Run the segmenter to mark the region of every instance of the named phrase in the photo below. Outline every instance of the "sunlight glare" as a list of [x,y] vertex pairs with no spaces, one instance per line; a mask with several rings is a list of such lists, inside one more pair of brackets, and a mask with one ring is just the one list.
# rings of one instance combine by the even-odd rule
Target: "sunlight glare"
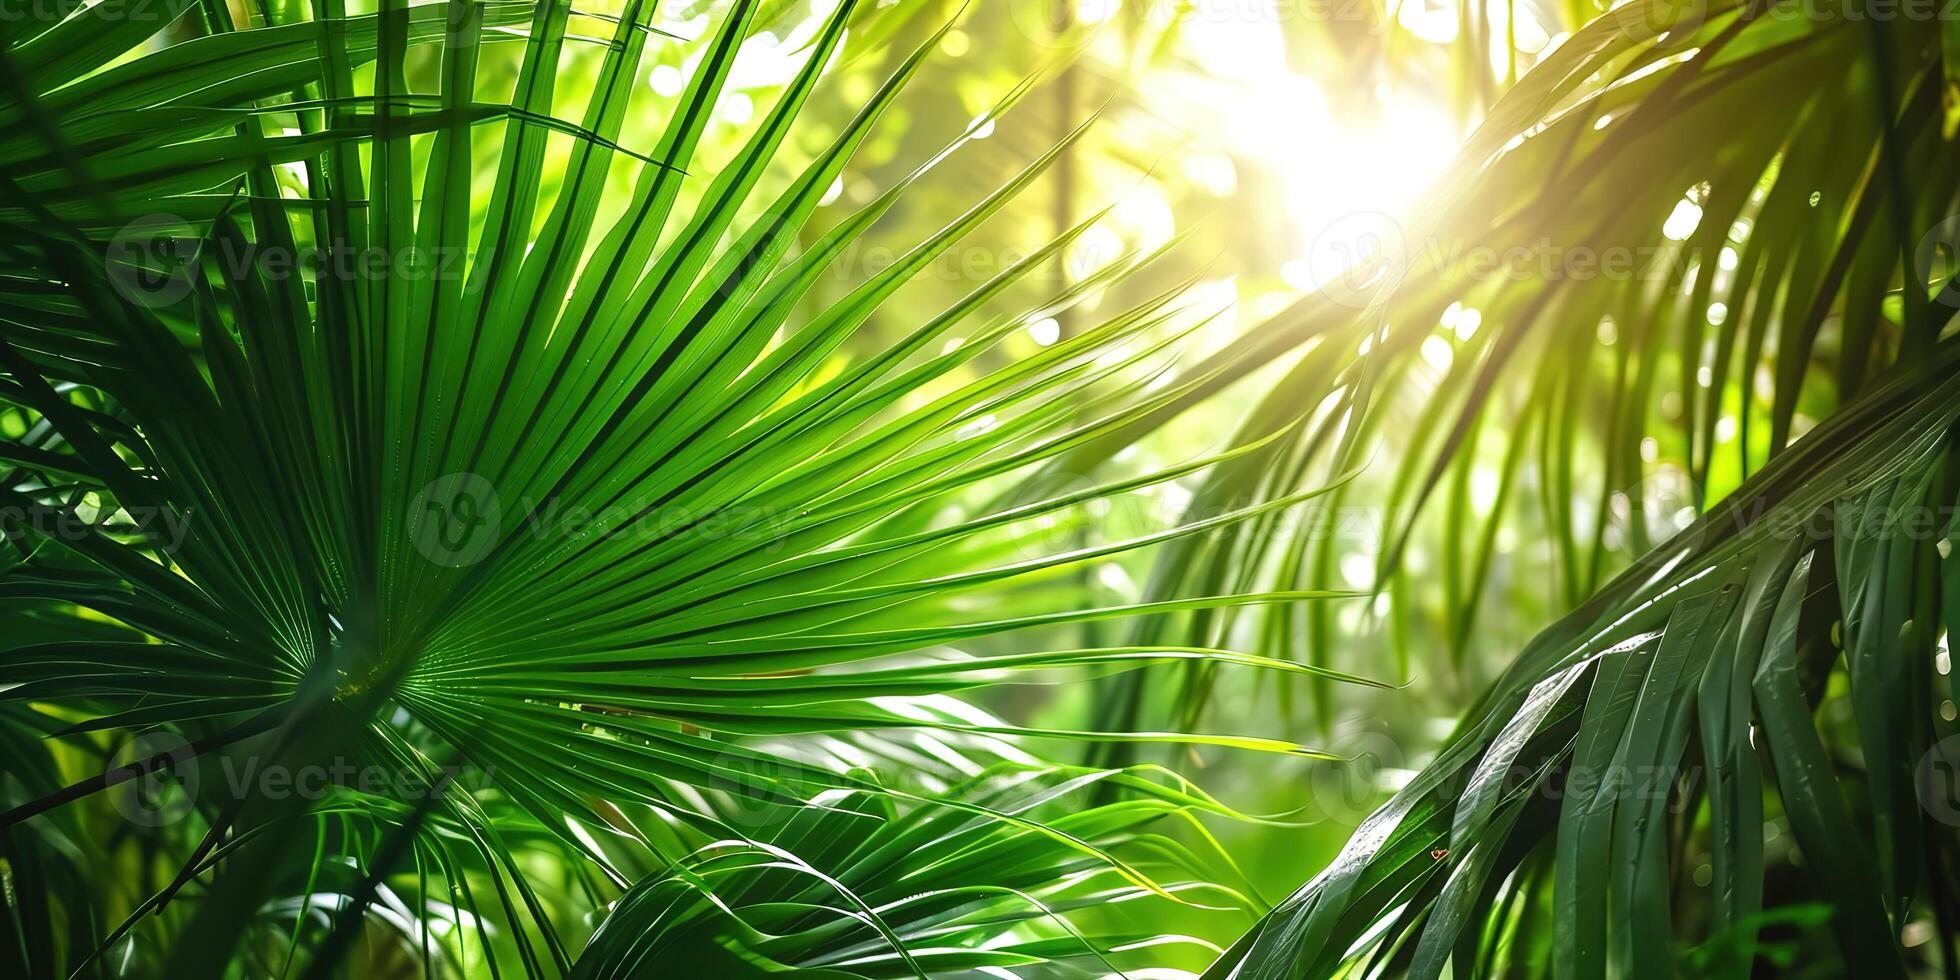
[[1446,0],[1404,0],[1395,14],[1397,23],[1421,40],[1436,44],[1451,44],[1456,40],[1459,29],[1457,5]]
[[[1259,164],[1282,179],[1288,216],[1296,223],[1303,253],[1326,226],[1343,216],[1367,211],[1398,216],[1453,157],[1461,135],[1446,106],[1422,92],[1379,86],[1365,99],[1337,111],[1319,85],[1289,69],[1280,35],[1257,23],[1222,19],[1192,21],[1186,40],[1201,70],[1230,87],[1218,101],[1225,142],[1233,157]],[[1453,7],[1442,7],[1454,24]]]

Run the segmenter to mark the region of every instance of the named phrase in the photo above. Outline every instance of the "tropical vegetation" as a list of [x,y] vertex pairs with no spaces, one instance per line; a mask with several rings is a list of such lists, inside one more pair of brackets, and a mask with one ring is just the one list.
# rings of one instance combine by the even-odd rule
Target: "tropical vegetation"
[[[1960,747],[1946,630],[1960,618],[1960,339],[1955,339],[1960,31],[1930,5],[1820,7],[1773,0],[1279,5],[1222,13],[1197,3],[687,2],[67,0],[5,11],[0,96],[0,963],[20,977],[645,976],[1960,976]],[[1335,107],[1243,93],[1258,127],[1302,117],[1387,118],[1396,86],[1438,92],[1462,131],[1416,198],[1392,214],[1317,176],[1278,190],[1188,132],[1232,111],[1201,95],[1218,65],[1186,56],[1220,15],[1288,58],[1289,93],[1338,93]],[[1274,195],[1334,210],[1273,262]],[[1343,146],[1290,141],[1275,156],[1309,173]],[[1185,224],[1206,194],[1238,210]]]

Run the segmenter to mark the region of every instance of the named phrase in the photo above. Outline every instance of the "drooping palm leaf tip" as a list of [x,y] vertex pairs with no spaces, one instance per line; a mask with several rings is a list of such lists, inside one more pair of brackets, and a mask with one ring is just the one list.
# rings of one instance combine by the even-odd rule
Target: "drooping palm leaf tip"
[[[1320,591],[1177,595],[1141,607],[1036,609],[1001,599],[1003,584],[1252,518],[1313,495],[1312,489],[1147,536],[1060,550],[1027,539],[1025,522],[1184,475],[1246,451],[996,509],[945,513],[1016,474],[1123,428],[1207,382],[1203,372],[1153,386],[1184,329],[1173,290],[988,370],[976,358],[1034,317],[1071,305],[1146,261],[1125,257],[1055,295],[1026,300],[1024,282],[1083,230],[1070,231],[882,346],[852,342],[884,299],[1043,172],[1065,143],[836,301],[812,310],[814,285],[926,169],[792,249],[821,198],[938,39],[927,39],[801,167],[784,168],[791,128],[854,23],[882,14],[846,0],[819,24],[796,72],[725,164],[694,155],[760,6],[747,0],[717,10],[684,93],[649,105],[640,71],[655,3],[631,0],[614,16],[521,2],[258,7],[246,25],[223,3],[106,1],[11,28],[3,49],[0,512],[5,522],[0,693],[6,884],[0,960],[28,975],[330,975],[358,945],[369,971],[565,975],[603,920],[585,976],[639,975],[680,966],[886,976],[1080,960],[1101,971],[1146,939],[1083,912],[1123,899],[1244,907],[1221,864],[1148,827],[1228,809],[1161,771],[1053,767],[998,738],[1103,739],[1113,734],[1026,731],[947,697],[1004,678],[1198,659],[1313,673],[1313,668],[1174,644],[962,658],[947,646],[1035,626],[1317,597]],[[934,785],[891,784],[847,764],[893,748],[897,729],[957,771]],[[1288,743],[1223,736],[1125,733],[1120,738],[1310,752]],[[663,115],[656,146],[621,145],[624,119]],[[565,112],[562,69],[592,72],[582,111]],[[1083,810],[1073,797],[1095,785],[1120,786],[1121,803]],[[485,81],[491,64],[515,69],[507,94]]]
[[[1461,668],[1493,576],[1493,541],[1519,529],[1547,540],[1562,618],[1531,641],[1478,697],[1439,756],[1358,827],[1340,854],[1220,959],[1207,976],[1952,976],[1960,967],[1960,818],[1951,793],[1956,743],[1945,636],[1960,618],[1960,569],[1953,554],[1960,459],[1960,341],[1954,337],[1955,77],[1960,55],[1951,26],[1923,18],[1820,17],[1782,5],[1635,3],[1580,29],[1494,108],[1396,257],[1307,302],[1282,322],[1308,349],[1294,378],[1267,405],[1300,404],[1298,384],[1345,370],[1375,384],[1362,424],[1399,459],[1379,568],[1402,646],[1429,645],[1435,670]],[[1341,546],[1301,533],[1277,585],[1324,582]],[[1308,661],[1337,666],[1318,612],[1273,614],[1269,636],[1308,636]],[[1323,433],[1274,452],[1285,474],[1341,465],[1339,442]],[[1480,275],[1452,259],[1484,246],[1529,255],[1527,275]],[[1250,466],[1211,492],[1243,501],[1253,481],[1286,479]],[[1230,560],[1201,554],[1166,582],[1200,581]],[[1475,502],[1469,476],[1487,467],[1499,474],[1493,500]],[[1434,578],[1440,553],[1443,608],[1412,587]],[[1419,573],[1406,560],[1426,542],[1432,564]],[[1631,261],[1620,276],[1600,264],[1617,250]],[[1639,518],[1668,497],[1658,530]]]

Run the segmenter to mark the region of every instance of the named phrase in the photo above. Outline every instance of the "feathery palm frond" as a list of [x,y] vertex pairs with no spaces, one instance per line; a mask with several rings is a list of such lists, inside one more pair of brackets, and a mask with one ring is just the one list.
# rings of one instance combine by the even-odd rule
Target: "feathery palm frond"
[[[1617,10],[1574,34],[1506,95],[1412,218],[1357,214],[1326,230],[1320,291],[1205,364],[1214,386],[1138,425],[1160,424],[1228,382],[1298,347],[1297,364],[1247,419],[1242,443],[1287,426],[1302,434],[1234,467],[1217,469],[1192,505],[1198,513],[1286,492],[1306,475],[1351,467],[1361,446],[1379,443],[1393,466],[1356,482],[1312,520],[1269,548],[1262,523],[1179,546],[1185,555],[1166,561],[1166,590],[1245,572],[1275,583],[1330,582],[1348,539],[1327,529],[1345,501],[1381,500],[1380,568],[1402,630],[1433,613],[1443,670],[1461,666],[1491,582],[1503,527],[1549,541],[1559,613],[1587,597],[1614,569],[1673,531],[1680,506],[1700,511],[1900,358],[1924,357],[1941,325],[1924,292],[1897,286],[1951,272],[1954,143],[1941,138],[1941,48],[1922,25],[1808,20],[1772,4],[1711,4],[1698,19],[1670,3],[1644,3]],[[1268,651],[1326,663],[1333,634],[1324,610],[1280,610],[1260,626]],[[1397,588],[1410,543],[1422,544],[1446,587],[1438,609],[1420,587]],[[1351,433],[1344,413],[1364,383],[1369,407]],[[1075,469],[1121,445],[1114,439],[1057,465]],[[1846,85],[1815,84],[1824,64],[1848,69]],[[1192,635],[1216,639],[1224,627],[1216,616]],[[1490,482],[1488,500],[1472,496],[1473,475]]]
[[[1913,916],[1939,915],[1943,961],[1952,962],[1954,812],[1924,769],[1952,765],[1931,700],[1937,623],[1952,620],[1958,575],[1951,559],[1960,401],[1960,346],[1946,341],[1929,360],[1880,384],[1775,459],[1697,523],[1649,555],[1532,643],[1469,713],[1440,757],[1359,828],[1341,855],[1213,968],[1217,976],[1325,976],[1351,963],[1431,977],[1447,966],[1481,975],[1655,976],[1677,973],[1675,930],[1683,922],[1707,972],[1747,974],[1759,936],[1814,901],[1823,905],[1845,961],[1862,974],[1904,975],[1899,932]],[[1787,827],[1804,859],[1765,855],[1769,826]],[[1712,869],[1704,882],[1682,872],[1700,861]]]
[[[1562,610],[1585,598],[1613,569],[1675,529],[1674,510],[1652,515],[1663,501],[1699,511],[1902,356],[1923,357],[1940,326],[1923,295],[1898,289],[1902,267],[1915,282],[1950,271],[1953,143],[1941,138],[1941,55],[1922,26],[1800,19],[1771,4],[1714,4],[1697,19],[1667,3],[1621,8],[1574,34],[1503,99],[1412,219],[1360,213],[1327,228],[1318,270],[1325,288],[1206,362],[1210,385],[1123,434],[1158,424],[1296,347],[1298,363],[1248,418],[1242,443],[1288,426],[1302,435],[1266,450],[1271,458],[1218,469],[1192,505],[1199,512],[1285,492],[1308,474],[1353,466],[1356,449],[1378,436],[1395,471],[1360,480],[1334,501],[1381,498],[1385,588],[1427,514],[1441,547],[1428,549],[1446,585],[1439,647],[1462,665],[1505,526],[1548,537]],[[1167,590],[1252,569],[1270,582],[1331,582],[1346,539],[1311,521],[1274,548],[1271,568],[1248,559],[1270,526],[1257,524],[1180,546],[1186,554],[1165,563]],[[1327,656],[1331,622],[1319,611],[1279,611],[1262,626],[1270,652]],[[1074,470],[1121,447],[1117,439],[1081,450],[1055,468]],[[1408,624],[1430,598],[1411,588],[1394,603],[1398,623]],[[1823,63],[1850,66],[1849,85],[1812,84]],[[1370,407],[1350,433],[1345,412],[1364,383]],[[1473,500],[1471,476],[1495,476],[1489,501]],[[1479,438],[1499,423],[1524,439]],[[1220,635],[1216,617],[1194,635]]]
[[[642,976],[670,970],[724,970],[737,957],[771,970],[858,977],[889,977],[1039,967],[1046,976],[1102,976],[1129,960],[1134,968],[1168,962],[1172,947],[1188,946],[1201,965],[1219,952],[1198,938],[1140,933],[1104,908],[1117,903],[1162,903],[1165,897],[1120,878],[1109,864],[1084,856],[1054,836],[1061,833],[1128,856],[1183,899],[1180,914],[1193,917],[1222,901],[1243,909],[1246,896],[1212,881],[1231,878],[1212,862],[1196,861],[1183,844],[1148,829],[1153,824],[1199,811],[1226,812],[1180,780],[1162,783],[1147,774],[1084,770],[1071,774],[1002,764],[949,791],[944,800],[1040,821],[1042,832],[938,804],[898,811],[886,797],[861,791],[827,794],[752,841],[716,841],[628,893],[596,936],[576,975],[591,980]],[[1127,793],[1124,802],[1069,813],[1058,809],[1090,787],[1107,782]]]
[[[1657,2],[1625,5],[1576,33],[1500,102],[1430,203],[1420,230],[1304,303],[1287,324],[1309,347],[1247,432],[1297,425],[1307,435],[1264,462],[1216,470],[1203,504],[1261,498],[1376,441],[1396,448],[1401,461],[1382,491],[1389,516],[1378,568],[1399,629],[1391,643],[1449,651],[1447,671],[1480,639],[1475,614],[1496,567],[1499,532],[1522,528],[1546,541],[1551,609],[1575,609],[1529,643],[1465,716],[1440,756],[1355,831],[1343,853],[1212,968],[1215,976],[1440,975],[1739,975],[1789,956],[1889,975],[1955,959],[1951,816],[1917,794],[1945,765],[1933,657],[1952,608],[1956,350],[1947,295],[1955,144],[1943,137],[1943,39],[1919,21],[1817,20],[1762,2],[1683,7]],[[1255,527],[1187,547],[1162,580],[1172,589],[1235,569],[1247,584]],[[1300,532],[1262,572],[1275,583],[1327,581],[1342,543]],[[1327,621],[1278,612],[1261,624],[1268,652],[1331,663]],[[1406,558],[1431,527],[1440,542],[1443,603],[1429,626]],[[1369,394],[1297,421],[1343,370]],[[1900,937],[1931,905],[1943,937],[1937,955]],[[1488,501],[1469,490],[1479,469],[1496,475]],[[1662,478],[1673,506],[1651,513]],[[1199,621],[1211,643],[1229,626]]]

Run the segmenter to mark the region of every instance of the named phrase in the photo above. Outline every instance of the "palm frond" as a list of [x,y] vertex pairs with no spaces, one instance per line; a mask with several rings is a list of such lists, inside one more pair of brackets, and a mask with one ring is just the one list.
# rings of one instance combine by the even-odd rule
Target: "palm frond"
[[[864,792],[829,793],[750,839],[715,841],[625,894],[581,961],[576,976],[598,980],[682,969],[730,969],[733,962],[770,971],[853,977],[899,977],[1038,967],[1048,975],[1102,976],[1126,960],[1147,966],[1168,961],[1171,946],[1184,945],[1206,962],[1218,951],[1199,939],[1134,932],[1097,910],[1117,902],[1157,903],[1176,893],[1186,917],[1247,905],[1247,897],[1214,881],[1233,876],[1197,857],[1178,841],[1151,828],[1218,805],[1179,780],[1163,783],[1149,774],[1085,770],[1069,773],[1002,764],[952,789],[935,804],[898,811],[887,796]],[[1131,856],[1164,886],[1162,894],[1123,878],[1112,864],[1082,856],[1058,835]],[[1057,808],[1106,781],[1130,797],[1122,802],[1066,813]],[[1010,814],[1040,827],[1002,822],[988,813]]]
[[[1215,644],[1227,636],[1258,636],[1261,653],[1347,669],[1389,653],[1405,673],[1473,670],[1480,612],[1500,597],[1557,616],[1732,489],[1897,363],[1927,357],[1946,320],[1929,298],[1951,270],[1952,144],[1941,136],[1940,49],[1921,24],[1802,19],[1770,4],[1712,4],[1695,17],[1660,2],[1621,8],[1575,32],[1502,99],[1411,218],[1355,214],[1326,230],[1321,290],[1204,363],[1211,386],[1050,468],[1078,470],[1282,356],[1293,365],[1241,427],[1241,446],[1290,431],[1258,461],[1216,471],[1190,505],[1197,514],[1268,498],[1372,459],[1384,461],[1300,522],[1254,525],[1182,544],[1157,581],[1173,592],[1208,580],[1295,589],[1344,581],[1342,557],[1359,553],[1375,564],[1389,635],[1339,659],[1330,609],[1277,609],[1260,617],[1204,616],[1156,638]],[[1101,722],[1117,728],[1147,718],[1149,698],[1131,690]],[[1187,711],[1199,711],[1209,671],[1193,667],[1179,685]],[[1494,596],[1505,570],[1530,569],[1532,587]],[[1362,541],[1334,526],[1360,508],[1371,514]],[[1823,63],[1849,67],[1846,85],[1814,84]],[[1332,724],[1327,688],[1311,686],[1316,719]],[[1543,542],[1528,554],[1504,540]]]
[[[1956,387],[1943,222],[1957,195],[1941,110],[1942,48],[1923,23],[1791,18],[1765,4],[1714,4],[1688,22],[1669,4],[1624,6],[1578,32],[1499,102],[1406,242],[1302,305],[1288,321],[1305,352],[1242,439],[1293,425],[1303,437],[1261,466],[1215,472],[1208,501],[1257,499],[1380,444],[1401,461],[1387,481],[1355,484],[1382,494],[1388,518],[1375,560],[1398,652],[1424,644],[1445,674],[1503,642],[1476,619],[1499,564],[1547,569],[1522,586],[1562,615],[1482,691],[1439,756],[1357,829],[1342,853],[1212,968],[1211,976],[1454,975],[1740,975],[1801,956],[1818,969],[1893,975],[1954,963],[1952,833],[1928,778],[1945,764],[1934,661],[1951,608]],[[1249,576],[1250,528],[1189,550],[1162,581],[1173,589],[1232,568],[1249,582],[1327,582],[1348,545],[1311,525]],[[1279,611],[1258,627],[1267,654],[1333,664],[1330,621]],[[1303,417],[1280,406],[1314,404],[1342,373],[1366,392]],[[1502,532],[1543,540],[1543,567],[1498,554]],[[1939,949],[1900,938],[1931,914]],[[1214,642],[1232,624],[1200,620],[1192,639]],[[1184,690],[1201,700],[1207,672],[1191,670]],[[1442,607],[1424,606],[1420,589],[1441,581]],[[1432,559],[1419,573],[1408,558],[1426,544]],[[1815,83],[1826,62],[1845,84]]]
[[[139,52],[160,24],[114,18],[119,4],[97,4],[7,46],[5,221],[12,235],[0,298],[0,396],[11,408],[0,495],[11,551],[0,595],[77,626],[65,635],[5,644],[2,700],[84,764],[120,731],[178,739],[54,791],[25,758],[0,824],[19,834],[93,792],[174,772],[196,818],[147,837],[168,877],[108,902],[67,890],[49,898],[100,943],[48,935],[52,914],[15,919],[33,976],[138,962],[133,935],[160,937],[140,961],[173,978],[219,974],[233,948],[321,976],[391,909],[414,902],[416,923],[395,932],[427,968],[472,957],[535,976],[569,971],[584,926],[553,920],[554,908],[600,909],[649,869],[686,869],[702,837],[736,839],[695,788],[780,806],[898,795],[914,813],[991,819],[1161,893],[1163,888],[1091,842],[973,802],[902,793],[836,765],[785,761],[746,740],[902,728],[1049,739],[1183,742],[1319,754],[1291,743],[1231,735],[1053,730],[917,710],[913,701],[999,681],[1197,659],[1363,680],[1193,645],[1156,644],[958,660],[947,646],[1034,627],[1339,595],[1331,590],[1181,594],[1118,608],[1006,595],[1005,584],[1050,581],[1067,566],[1203,534],[1317,496],[1316,487],[1138,537],[1056,548],[1026,523],[1241,456],[1242,449],[1142,477],[976,510],[961,503],[1186,396],[1205,376],[1155,385],[1194,317],[1170,289],[996,369],[976,359],[1033,318],[1067,308],[1148,261],[1132,255],[1053,295],[1032,295],[1027,278],[1088,226],[1075,228],[868,355],[847,346],[889,296],[1043,173],[1067,140],[834,303],[808,310],[813,284],[932,168],[929,164],[795,249],[821,198],[938,41],[931,37],[800,167],[785,164],[792,126],[850,31],[860,4],[840,2],[731,160],[705,171],[696,152],[759,4],[742,0],[720,19],[652,151],[621,146],[654,4],[630,0],[597,45],[574,32],[570,7],[455,1],[350,16],[335,2],[236,31],[223,4],[183,12],[206,36]],[[289,776],[343,767],[398,778],[296,794],[231,782],[237,767]],[[568,62],[591,69],[590,97],[571,120],[557,83]],[[508,96],[485,96],[481,67],[495,57],[515,74]],[[959,932],[962,943],[1014,922],[981,916]]]
[[[1960,394],[1953,370],[1960,348],[1947,341],[1930,360],[1881,383],[1777,458],[1703,518],[1538,637],[1468,714],[1440,757],[1359,828],[1341,855],[1212,968],[1217,976],[1322,976],[1352,967],[1436,977],[1447,964],[1481,975],[1662,976],[1682,968],[1680,943],[1725,948],[1724,973],[1748,970],[1767,912],[1822,901],[1847,965],[1904,976],[1900,931],[1911,917],[1950,906],[1953,882],[1942,868],[1953,836],[1920,773],[1942,733],[1929,702],[1937,622],[1951,615],[1954,453]],[[1772,826],[1787,827],[1803,857],[1797,879],[1766,876],[1765,840]],[[1684,878],[1680,871],[1699,859],[1711,868],[1706,882]]]

